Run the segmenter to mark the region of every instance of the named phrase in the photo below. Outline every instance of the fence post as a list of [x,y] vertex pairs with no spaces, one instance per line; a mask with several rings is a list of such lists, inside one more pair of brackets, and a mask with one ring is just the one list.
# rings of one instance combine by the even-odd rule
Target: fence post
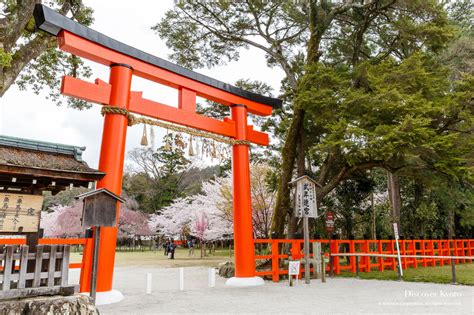
[[359,276],[359,257],[357,254],[355,257],[356,277],[357,279],[361,278]]
[[[391,240],[390,245],[391,243],[391,254],[393,255],[397,254],[395,252],[395,244],[396,240]],[[392,270],[396,271],[396,264],[397,258],[392,258]]]
[[209,268],[208,271],[208,287],[215,287],[215,276],[216,272],[215,268]]
[[[444,253],[446,256],[450,256],[451,254],[451,246],[452,244],[450,240],[446,240],[445,242],[445,246]],[[447,264],[451,264],[450,259],[445,259]]]
[[[429,241],[430,247],[430,251],[429,251],[432,256],[436,255],[435,254],[434,247],[434,241],[432,240]],[[428,260],[431,261],[431,266],[436,266],[436,261],[433,257],[432,259]]]
[[[365,269],[366,272],[370,272],[371,270],[371,257],[367,256],[366,255],[365,260],[366,264]],[[370,253],[370,245],[368,240],[365,240],[365,251],[366,253]]]
[[21,248],[21,253],[20,270],[19,275],[18,288],[21,289],[25,288],[28,262],[28,258],[29,246],[27,245],[22,245]]
[[322,271],[321,276],[321,280],[322,282],[326,282],[326,266],[325,261],[324,252],[321,252],[321,267]]
[[53,286],[55,281],[54,272],[55,274],[56,258],[57,246],[55,245],[50,245],[49,256],[48,272],[47,285],[49,287]]
[[[350,257],[351,265],[351,272],[354,273],[356,272],[356,262],[355,257],[357,256],[352,256]],[[354,254],[355,252],[355,247],[354,240],[350,240],[349,247],[349,253]]]
[[331,240],[330,238],[329,248],[330,246],[329,257],[329,265],[330,277],[333,277],[334,275],[335,269],[335,265],[337,256],[332,256],[332,254],[334,254],[338,252],[338,247],[336,250],[336,240]]
[[[404,255],[408,254],[405,252],[407,251],[406,248],[406,240],[401,240],[402,250],[401,254]],[[401,268],[404,270],[408,268],[407,262],[407,258],[405,256],[403,259]]]
[[152,273],[147,273],[146,276],[146,294],[151,294],[152,292]]
[[62,251],[63,249],[63,254],[61,264],[61,277],[60,284],[65,287],[68,283],[69,262],[70,260],[70,245],[64,245]]
[[[474,240],[468,239],[467,238],[468,250],[468,256],[473,256],[474,252],[474,246],[472,246],[472,243]],[[468,259],[469,262],[472,262],[472,259]]]
[[40,285],[41,277],[41,273],[43,257],[43,245],[37,245],[36,249],[35,258],[35,267],[34,272],[33,287],[39,287]]
[[184,290],[184,269],[185,268],[181,267],[179,269],[179,290],[182,291]]
[[[416,255],[417,253],[416,249],[416,245],[417,241],[415,240],[411,240],[411,251],[412,255]],[[418,262],[416,257],[415,256],[412,260],[413,268],[415,268],[415,270],[418,266]]]
[[279,241],[271,239],[272,257],[272,281],[275,282],[279,282],[279,249],[278,242]]
[[[455,239],[453,239],[452,243],[453,241],[454,255],[454,256],[458,256],[458,243],[457,245],[458,241]],[[459,259],[455,259],[455,264],[459,264],[460,260]]]
[[[379,271],[384,271],[384,259],[383,257],[379,257],[378,262],[379,260]],[[383,254],[383,245],[381,240],[378,240],[378,252],[379,254]]]
[[5,260],[3,272],[3,280],[2,291],[6,291],[10,289],[10,285],[12,269],[13,263],[14,262],[13,258],[13,254],[14,248],[17,246],[13,245],[8,245],[6,246],[5,255]]
[[93,246],[92,229],[87,229],[85,237],[85,243],[83,249],[82,266],[80,274],[80,292],[89,292],[90,288],[91,272],[92,262],[93,250]]
[[[422,240],[421,242],[422,246],[422,253],[425,257],[426,255],[426,246],[428,242],[426,240]],[[428,263],[427,265],[427,258],[423,258],[423,267],[427,267]]]
[[[340,257],[338,256],[334,256],[332,261],[334,265],[334,270],[333,270],[336,275],[339,275],[340,273]],[[332,248],[331,252],[337,254],[339,253],[339,242],[337,239],[332,241],[333,248]]]
[[[442,248],[442,240],[437,240],[437,255],[439,256],[443,255],[443,252],[441,248]],[[444,260],[439,258],[439,262],[440,266],[444,266]]]

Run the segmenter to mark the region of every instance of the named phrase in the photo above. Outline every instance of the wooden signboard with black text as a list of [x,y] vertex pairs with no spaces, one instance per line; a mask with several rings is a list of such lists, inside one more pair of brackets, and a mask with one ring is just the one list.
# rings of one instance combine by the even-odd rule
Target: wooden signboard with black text
[[43,198],[43,196],[37,195],[20,194],[10,193],[0,193],[0,232],[23,233],[33,233],[38,232]]

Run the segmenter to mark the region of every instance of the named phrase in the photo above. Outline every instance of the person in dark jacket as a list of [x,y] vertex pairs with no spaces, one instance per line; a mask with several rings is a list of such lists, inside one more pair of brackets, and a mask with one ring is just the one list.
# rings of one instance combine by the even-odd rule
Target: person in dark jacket
[[168,250],[168,258],[170,259],[174,259],[175,249],[176,247],[172,239],[169,243]]
[[169,245],[170,243],[168,239],[163,245],[164,251],[164,255],[166,256],[168,255]]

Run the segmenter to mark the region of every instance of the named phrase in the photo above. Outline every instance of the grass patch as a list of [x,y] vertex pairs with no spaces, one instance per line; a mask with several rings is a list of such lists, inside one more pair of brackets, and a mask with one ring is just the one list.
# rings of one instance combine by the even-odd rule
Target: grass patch
[[[417,282],[448,283],[452,282],[451,266],[446,266],[426,267],[410,268],[404,271],[403,281]],[[457,283],[465,285],[474,285],[474,264],[470,263],[460,264],[456,265],[456,273]],[[368,273],[364,272],[360,272],[359,275],[361,279],[392,280],[398,280],[397,271],[388,270],[384,271],[372,271]],[[340,277],[355,277],[355,274],[348,272],[341,272]]]
[[[188,250],[183,248],[177,248],[175,252],[175,259],[173,260],[167,258],[164,254],[163,250],[157,251],[142,251],[120,252],[116,252],[115,261],[115,266],[146,266],[169,267],[192,267],[196,266],[215,267],[221,262],[228,261],[233,261],[233,250],[231,257],[228,249],[216,249],[214,255],[207,253],[207,256],[200,258],[200,249],[195,249],[194,256],[188,256]],[[81,262],[82,258],[82,253],[71,253],[71,262]]]

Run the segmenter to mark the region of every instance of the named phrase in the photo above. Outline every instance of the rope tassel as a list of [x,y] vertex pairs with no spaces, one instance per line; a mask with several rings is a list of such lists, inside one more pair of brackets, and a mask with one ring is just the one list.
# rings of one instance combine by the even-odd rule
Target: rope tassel
[[146,128],[146,124],[144,124],[143,127],[143,132],[140,144],[143,146],[148,146],[148,142]]
[[151,119],[142,117],[138,117],[132,114],[127,110],[123,108],[119,108],[114,106],[103,106],[101,111],[102,115],[108,114],[120,114],[126,116],[128,120],[128,125],[131,126],[141,123],[150,125],[151,126],[156,126],[161,127],[178,132],[183,132],[193,136],[206,138],[211,139],[215,141],[232,145],[248,145],[251,143],[246,140],[237,140],[229,137],[217,135],[212,133],[203,131],[196,129],[163,122],[155,119]]
[[193,141],[193,137],[191,134],[189,142],[189,150],[188,152],[189,156],[194,156],[193,144],[192,139]]

